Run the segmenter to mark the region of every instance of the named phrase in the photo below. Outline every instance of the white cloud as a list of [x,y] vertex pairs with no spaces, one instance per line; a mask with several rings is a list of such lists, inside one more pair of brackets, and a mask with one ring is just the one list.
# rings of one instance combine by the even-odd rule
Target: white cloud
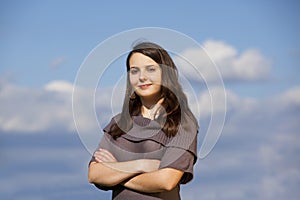
[[195,111],[197,104],[200,109],[200,115],[205,118],[210,116],[212,113],[217,114],[223,112],[229,112],[238,110],[244,112],[248,111],[246,110],[252,110],[250,109],[258,103],[255,99],[248,97],[243,97],[245,98],[240,97],[230,89],[226,89],[222,87],[213,87],[208,90],[201,92],[198,97],[197,102],[192,102],[191,105],[193,111],[194,109]]
[[[261,55],[259,51],[255,49],[250,49],[242,53],[239,57],[233,58],[232,57],[232,62],[227,66],[225,64],[223,68],[221,62],[220,64],[222,72],[226,73],[227,70],[232,72],[231,78],[234,78],[248,80],[253,80],[264,79],[269,75],[270,69],[270,64],[268,60]],[[230,74],[227,76],[230,77]],[[215,61],[217,62],[219,63],[219,61]],[[224,68],[226,67],[229,69]]]
[[[41,131],[54,130],[76,131],[73,117],[72,100],[73,85],[66,81],[58,80],[54,80],[45,85],[43,88],[31,88],[8,84],[2,84],[0,96],[0,102],[1,106],[0,111],[0,130],[7,131],[13,131],[25,133],[37,133]],[[78,95],[79,96],[84,98],[76,99],[76,111],[81,112],[76,115],[77,116],[76,120],[80,122],[80,127],[87,132],[91,131],[97,133],[95,130],[99,130],[99,124],[94,122],[95,117],[99,118],[100,122],[106,123],[113,114],[112,109],[116,112],[121,108],[122,104],[120,95],[124,95],[115,91],[114,95],[114,99],[112,102],[112,88],[110,87],[99,89],[95,93],[94,89],[83,88],[77,87]],[[86,104],[91,102],[89,101],[85,101],[86,96],[88,99],[92,93],[91,98],[95,98],[94,104],[89,106]],[[86,110],[88,106],[93,108],[92,112]]]
[[300,150],[299,143],[300,135],[296,132],[278,132],[267,142],[259,147],[259,154],[263,162],[264,168],[269,172],[263,175],[261,183],[262,189],[265,199],[294,199],[299,197],[300,193],[297,186],[300,182],[300,171],[299,166],[300,160],[297,155]]
[[[44,88],[27,88],[9,84],[3,85],[0,95],[0,100],[1,106],[0,111],[0,129],[7,131],[36,132],[58,127],[71,131],[75,131],[72,109],[72,94],[73,86],[70,82],[56,80],[45,85]],[[209,91],[205,91],[200,93],[197,98],[190,103],[191,108],[195,111],[200,107],[200,116],[203,118],[209,118],[213,112],[215,114],[223,112],[236,112],[236,115],[231,117],[231,120],[234,120],[236,116],[241,117],[247,113],[249,114],[255,112],[256,109],[267,109],[258,107],[259,102],[252,98],[242,98],[229,89],[225,89],[226,99],[226,106],[224,103],[224,89],[220,87],[212,87]],[[95,96],[95,113],[84,113],[86,106],[84,102],[80,103],[79,110],[83,111],[79,114],[80,119],[87,129],[91,129],[95,128],[95,124],[90,124],[91,118],[97,116],[101,123],[106,123],[112,115],[117,114],[121,109],[123,98],[123,92],[119,93],[111,87],[97,89]],[[299,105],[299,97],[300,91],[299,87],[295,87],[274,98],[276,100],[271,99],[267,106],[280,110],[284,105],[288,106],[293,105]],[[80,95],[84,97],[88,89],[82,89]],[[269,110],[275,111],[270,108]]]
[[195,49],[188,49],[181,53],[180,58],[179,56],[174,59],[182,73],[188,77],[198,81],[214,81],[218,80],[220,74],[224,81],[230,80],[242,80],[251,81],[265,79],[268,77],[270,71],[271,65],[270,61],[266,58],[256,49],[248,49],[245,51],[239,53],[234,47],[227,44],[221,41],[208,40],[203,43],[203,48]]
[[300,115],[299,92],[299,86],[288,90],[279,95],[270,97],[268,99],[256,100],[238,96],[233,92],[227,89],[228,107],[227,120],[221,137],[211,154],[203,160],[197,161],[195,184],[192,189],[185,193],[188,197],[190,194],[192,199],[197,196],[200,199],[259,199],[263,200],[268,199],[297,199],[300,194],[298,188],[300,181],[300,173],[299,166],[300,160],[298,155],[300,150],[299,143],[299,119]]
[[298,105],[299,107],[300,103],[300,86],[298,87],[294,87],[289,89],[283,94],[279,97],[279,101],[281,101],[285,106],[292,105]]
[[49,91],[60,92],[72,93],[73,89],[73,85],[70,83],[66,81],[56,80],[51,82],[47,84],[46,84],[44,88]]
[[70,131],[74,131],[74,125],[72,117],[71,96],[70,90],[72,86],[65,82],[52,82],[45,86],[45,88],[32,88],[22,87],[10,84],[2,86],[0,97],[1,108],[0,109],[0,129],[7,131],[14,131],[26,133],[27,132],[36,132],[51,129],[64,129]]
[[[298,142],[300,138],[298,134],[300,113],[299,112],[300,105],[299,101],[300,87],[294,87],[276,96],[260,100],[240,96],[231,90],[226,89],[227,103],[227,119],[222,135],[212,153],[202,160],[198,161],[195,169],[196,175],[192,183],[183,188],[183,198],[192,199],[196,196],[202,199],[262,199],[281,199],[286,196],[293,200],[299,193],[297,187],[300,181],[300,172],[297,166],[300,161],[298,158],[299,148]],[[72,113],[71,96],[72,84],[64,81],[53,81],[41,88],[29,88],[6,84],[2,86],[0,97],[0,129],[7,131],[36,132],[52,129],[59,127],[66,130],[75,131]],[[209,121],[212,105],[217,114],[224,111],[223,104],[219,100],[223,93],[223,88],[212,87],[210,91],[201,92],[197,95],[201,116]],[[104,123],[108,121],[112,106],[116,108],[122,101],[123,94],[114,93],[115,101],[111,106],[111,98],[112,88],[98,89],[95,95],[95,103],[100,121]],[[44,159],[43,155],[53,150],[38,150],[33,159],[39,160]],[[28,175],[47,179],[52,173],[32,172]],[[91,116],[83,113],[80,120],[88,127]],[[19,175],[11,178],[21,180],[20,184],[26,182],[27,175]],[[68,159],[77,154],[67,150],[62,156]],[[12,192],[14,188],[7,184],[6,189]],[[56,184],[56,179],[49,179],[51,184]],[[71,181],[76,180],[66,176],[64,178]],[[99,134],[97,134],[97,139],[93,138],[98,144]],[[15,158],[18,151],[12,151]],[[86,90],[82,89],[82,95],[86,94]],[[27,159],[27,164],[35,160]],[[54,160],[55,156],[45,158]],[[83,111],[86,105],[81,104]],[[200,124],[201,132],[204,124]],[[56,151],[51,155],[59,155]],[[37,186],[31,182],[32,187]],[[212,102],[211,96],[215,98]],[[193,101],[191,107],[195,106]]]
[[[193,184],[183,188],[183,198],[190,199],[208,199],[212,200],[219,199],[228,199],[233,200],[243,199],[247,200],[254,199],[297,199],[300,194],[297,188],[300,182],[300,174],[299,165],[300,161],[298,154],[300,150],[299,145],[299,137],[300,99],[300,87],[294,87],[278,95],[272,96],[266,99],[255,99],[247,97],[242,97],[233,92],[232,90],[226,89],[227,103],[227,111],[226,122],[220,138],[217,144],[211,153],[204,160],[198,160],[195,170],[196,175]],[[218,112],[223,112],[222,102],[218,101],[218,96],[222,94],[224,88],[215,87],[208,91],[202,92],[197,99],[201,109],[201,117],[206,118],[200,126],[201,131],[205,128],[211,114],[211,106]],[[203,131],[199,133],[203,139]],[[211,97],[215,97],[215,100],[211,101]],[[199,146],[203,142],[199,140]]]

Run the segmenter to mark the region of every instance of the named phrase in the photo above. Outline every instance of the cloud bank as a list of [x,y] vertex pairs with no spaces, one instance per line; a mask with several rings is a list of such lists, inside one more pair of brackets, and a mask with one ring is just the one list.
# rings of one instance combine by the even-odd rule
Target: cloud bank
[[198,48],[188,49],[181,53],[180,56],[176,56],[175,60],[181,72],[187,77],[194,80],[199,81],[215,81],[220,75],[224,81],[250,81],[263,80],[268,78],[271,68],[271,62],[256,49],[248,49],[243,52],[238,52],[238,50],[232,46],[226,43],[221,41],[211,40],[207,40],[202,44],[202,48]]
[[[262,100],[239,96],[233,91],[227,89],[227,119],[220,139],[210,155],[202,160],[198,160],[195,169],[195,180],[182,190],[184,199],[233,199],[285,199],[297,199],[299,192],[297,187],[300,183],[299,156],[300,151],[299,140],[300,97],[300,86],[286,90],[280,94]],[[38,135],[42,132],[54,130],[58,127],[66,132],[75,131],[72,115],[71,100],[71,92],[72,84],[64,81],[54,81],[39,89],[26,88],[14,85],[3,85],[0,97],[1,106],[0,123],[1,132],[7,135],[11,132],[29,133]],[[6,177],[0,182],[1,188],[5,188],[9,192],[3,193],[9,196],[17,190],[20,197],[23,191],[33,191],[28,197],[43,195],[35,190],[38,181],[41,177],[51,181],[38,184],[40,188],[51,193],[55,192],[55,184],[61,181],[61,185],[67,185],[69,181],[77,181],[68,190],[75,191],[71,188],[79,188],[80,184],[88,184],[85,179],[86,171],[79,171],[80,175],[74,176],[72,171],[66,173],[62,167],[60,172],[52,171],[54,166],[49,163],[49,167],[42,165],[43,171],[32,171],[31,163],[50,162],[56,162],[63,166],[81,166],[83,161],[87,162],[89,155],[81,155],[81,160],[75,159],[74,154],[79,155],[78,149],[60,147],[57,151],[64,154],[53,152],[52,148],[57,149],[57,147],[51,145],[47,147],[20,147],[10,150],[9,158],[6,164],[9,166],[9,160],[13,158],[16,162],[22,161],[25,168],[30,171],[25,174],[20,172],[11,177]],[[217,110],[222,111],[223,107],[218,107],[218,100],[212,103],[209,99],[211,93],[218,94],[222,88],[215,87],[212,91],[204,91],[199,93],[198,100],[201,110],[200,138],[201,138],[206,125],[210,118],[210,109],[211,105]],[[111,91],[108,87],[106,91],[102,90],[96,104],[97,110],[103,114],[110,115],[110,102],[104,103],[104,99],[109,99]],[[18,152],[32,156],[32,162],[26,158],[18,158]],[[89,189],[85,187],[84,193],[92,192],[99,193],[95,188]],[[25,184],[30,176],[31,178],[30,184]],[[56,195],[64,195],[58,189]],[[34,140],[35,145],[39,142]],[[53,153],[58,156],[53,157]],[[71,159],[73,164],[69,164]],[[63,181],[60,177],[65,177]]]
[[[0,119],[0,130],[6,131],[35,132],[43,131],[54,128],[60,128],[69,131],[75,131],[74,122],[72,112],[72,93],[73,87],[71,83],[64,81],[53,81],[40,88],[28,88],[11,84],[3,85],[0,95],[1,110]],[[226,90],[227,102],[227,106],[223,107],[223,102],[219,102],[218,96],[222,95],[224,88],[218,87],[214,87],[209,91],[203,91],[199,93],[196,101],[191,102],[192,111],[200,108],[200,114],[202,118],[209,118],[213,109],[215,113],[222,112],[230,112],[238,110],[240,113],[247,112],[254,109],[252,107],[260,102],[252,98],[242,98],[232,91],[228,89]],[[114,102],[111,101],[112,91],[112,87],[102,89],[95,93],[95,112],[101,119],[109,120],[109,117],[121,109],[122,99],[122,94],[115,94]],[[276,101],[272,101],[272,105],[276,108],[281,109],[283,105],[288,106],[299,104],[299,88],[295,87],[276,97]],[[89,117],[95,116],[82,116],[82,120],[86,122],[88,127]],[[84,109],[84,101],[81,108]],[[81,95],[85,95],[84,90]]]
[[[183,198],[188,200],[200,199],[213,200],[218,199],[243,200],[289,199],[296,200],[300,196],[298,188],[300,183],[299,152],[300,86],[295,86],[275,95],[262,99],[242,96],[230,89],[226,88],[227,103],[226,110],[219,98],[225,88],[215,85],[208,90],[199,90],[196,94],[196,99],[189,103],[193,111],[200,108],[200,116],[199,149],[213,110],[215,114],[226,112],[226,121],[219,141],[208,157],[197,161],[195,168],[195,178],[187,187],[183,186],[182,192]],[[43,191],[50,197],[72,196],[71,192],[77,192],[75,196],[98,196],[99,192],[93,187],[88,189],[86,177],[86,165],[90,155],[82,154],[82,145],[74,147],[67,142],[71,139],[63,133],[76,133],[72,110],[72,95],[73,87],[72,83],[62,80],[54,80],[39,88],[24,87],[0,80],[0,130],[3,141],[9,141],[9,135],[21,138],[18,145],[11,142],[5,145],[1,155],[7,158],[3,169],[8,171],[0,182],[0,187],[5,189],[4,198],[24,199],[28,198],[45,199]],[[217,65],[225,81],[253,81],[269,78],[271,67],[270,63],[258,50],[250,49],[240,53],[233,47],[223,42],[209,40],[202,45],[212,59]],[[188,78],[192,78],[196,81],[214,81],[216,77],[215,71],[211,70],[211,62],[206,59],[200,59],[207,53],[202,50],[196,49],[190,49],[183,53],[184,57],[177,59],[182,73]],[[108,122],[111,116],[120,110],[123,94],[116,92],[119,86],[115,87],[98,88],[95,92],[95,114],[102,126]],[[91,119],[95,115],[88,115],[83,112],[79,119],[87,129],[94,129],[95,124],[90,124]],[[202,79],[194,72],[195,68],[191,67],[188,60],[200,67],[202,75]],[[52,144],[49,140],[58,129],[61,133],[59,140],[55,138]],[[21,172],[15,169],[21,163],[25,173]],[[68,195],[55,186],[71,191]],[[84,96],[88,90],[81,88],[80,93]],[[66,142],[62,146],[58,146],[57,142],[62,140]],[[85,110],[85,105],[83,101],[79,110]],[[38,184],[41,178],[49,181]],[[44,145],[34,146],[45,140]],[[80,170],[74,168],[74,166],[81,166]],[[83,187],[84,191],[74,190]],[[188,92],[188,96],[195,95]],[[21,159],[19,152],[23,152]]]

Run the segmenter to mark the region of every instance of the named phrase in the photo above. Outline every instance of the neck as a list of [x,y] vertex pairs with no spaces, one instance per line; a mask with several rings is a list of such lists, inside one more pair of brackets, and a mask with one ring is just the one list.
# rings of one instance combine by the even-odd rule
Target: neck
[[150,109],[155,105],[158,103],[162,103],[161,100],[160,96],[158,96],[154,98],[153,97],[151,98],[141,98],[141,101],[142,105],[148,109]]
[[159,111],[161,107],[161,103],[162,103],[164,99],[162,98],[156,101],[148,102],[142,101],[142,105],[141,112],[143,116],[147,118],[154,119],[158,116],[155,115],[159,115]]

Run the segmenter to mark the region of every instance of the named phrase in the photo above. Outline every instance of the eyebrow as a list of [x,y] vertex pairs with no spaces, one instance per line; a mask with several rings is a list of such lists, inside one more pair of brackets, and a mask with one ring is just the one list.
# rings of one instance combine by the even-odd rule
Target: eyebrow
[[[154,64],[150,64],[148,65],[142,66],[144,67],[148,67],[157,66],[159,66]],[[129,67],[131,68],[139,68],[139,66],[133,66],[135,65],[131,66]]]

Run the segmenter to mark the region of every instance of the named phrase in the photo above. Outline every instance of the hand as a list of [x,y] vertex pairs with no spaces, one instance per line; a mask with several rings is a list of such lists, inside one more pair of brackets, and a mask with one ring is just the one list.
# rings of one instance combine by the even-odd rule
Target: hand
[[103,149],[99,148],[101,149],[99,149],[95,152],[93,156],[94,156],[96,161],[99,162],[117,162],[116,158],[107,150]]
[[160,160],[150,159],[141,159],[139,160],[140,168],[141,172],[145,173],[146,172],[152,172],[158,170],[160,164]]

